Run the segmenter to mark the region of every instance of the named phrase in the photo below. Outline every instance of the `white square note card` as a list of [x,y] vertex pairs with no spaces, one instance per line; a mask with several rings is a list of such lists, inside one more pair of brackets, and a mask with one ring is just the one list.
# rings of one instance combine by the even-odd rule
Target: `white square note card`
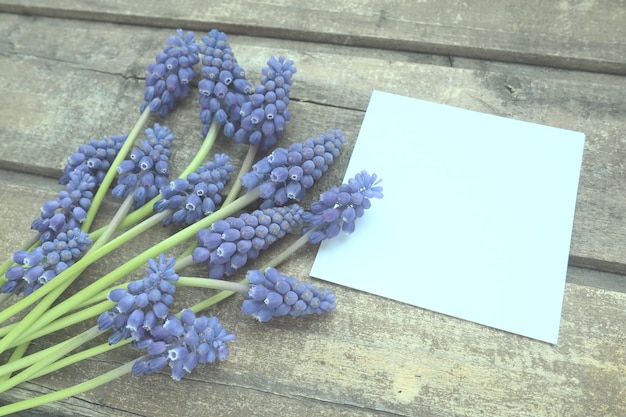
[[583,133],[514,120],[382,92],[374,90],[346,174],[346,180],[362,170],[377,174],[382,180],[384,199],[372,201],[372,206],[357,223],[354,235],[342,235],[322,243],[311,272],[312,276],[438,312],[551,343],[557,342],[580,169],[584,145]]

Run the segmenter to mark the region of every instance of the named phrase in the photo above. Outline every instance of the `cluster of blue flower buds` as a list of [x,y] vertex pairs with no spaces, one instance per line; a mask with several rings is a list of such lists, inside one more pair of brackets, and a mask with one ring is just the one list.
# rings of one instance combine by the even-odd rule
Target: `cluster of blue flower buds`
[[194,369],[200,364],[222,362],[227,359],[229,352],[227,343],[235,339],[235,335],[227,332],[217,317],[198,316],[191,310],[185,309],[181,311],[180,318],[170,314],[163,324],[157,325],[152,329],[150,338],[143,339],[135,343],[135,347],[143,349],[147,352],[148,358],[143,358],[134,363],[131,372],[136,375],[151,374],[169,364],[171,370],[171,375],[174,380],[179,380]]
[[289,206],[269,208],[262,210],[256,210],[251,213],[244,213],[237,217],[231,217],[213,223],[209,229],[202,229],[197,233],[198,245],[192,255],[194,262],[207,264],[210,278],[219,279],[226,275],[231,275],[240,269],[250,260],[258,257],[259,253],[284,236],[302,223],[302,215],[304,211],[299,205],[294,204]]
[[320,178],[339,155],[340,151],[346,140],[339,130],[331,130],[326,133],[307,139],[302,143],[295,143],[286,148],[279,147],[255,164],[251,171],[241,176],[241,183],[246,189],[250,190],[260,185],[260,197],[265,200],[260,207],[282,206],[290,200],[300,201],[304,196],[307,190],[313,186],[315,181]]
[[175,139],[169,127],[155,123],[153,127],[145,130],[146,136],[139,147],[135,148],[129,153],[128,158],[120,163],[117,168],[118,177],[116,186],[111,190],[112,196],[119,199],[124,198],[133,192],[133,207],[137,209],[158,195],[159,191],[169,183],[169,161],[171,142]]
[[297,316],[312,314],[321,314],[335,310],[335,296],[332,291],[325,289],[319,289],[308,283],[300,282],[294,277],[282,275],[274,268],[267,268],[264,273],[258,270],[249,270],[246,277],[250,283],[250,289],[242,306],[243,314],[252,316],[261,322],[267,322],[273,317],[286,315]]
[[1,292],[6,293],[16,293],[23,292],[25,297],[54,278],[69,267],[86,252],[92,242],[87,233],[81,231],[78,227],[57,234],[53,240],[44,242],[31,251],[19,250],[12,255],[12,259],[16,264],[8,269],[5,275],[7,281],[2,287]]
[[154,204],[153,209],[156,213],[166,210],[170,210],[174,213],[163,220],[164,227],[171,224],[182,225],[189,225],[214,212],[223,200],[220,193],[230,178],[230,174],[233,170],[229,157],[225,154],[216,154],[213,160],[201,166],[195,172],[188,175],[186,179],[179,178],[171,182],[168,186],[161,188],[161,199]]
[[228,137],[233,137],[241,118],[240,113],[242,105],[249,99],[248,95],[254,91],[251,85],[247,80],[245,72],[237,62],[226,35],[218,30],[214,29],[204,36],[200,45],[200,50],[202,54],[202,79],[198,83],[200,111],[200,116],[203,126],[203,134],[206,135],[213,120],[224,127],[224,134]]
[[289,97],[292,81],[292,76],[296,71],[293,60],[289,60],[282,57],[277,58],[273,56],[268,61],[266,66],[262,71],[261,83],[255,88],[254,92],[245,103],[241,105],[241,120],[239,129],[235,132],[234,136],[236,143],[247,143],[258,147],[262,152],[272,148],[283,134],[285,123],[290,120],[291,116],[287,107],[289,103]]
[[383,198],[383,188],[379,185],[380,181],[375,174],[369,174],[365,171],[361,171],[340,187],[334,187],[320,195],[320,200],[312,204],[310,210],[303,215],[306,226],[302,228],[303,233],[310,231],[309,241],[314,244],[336,236],[342,230],[346,233],[352,233],[355,229],[355,221],[364,215],[364,210],[371,207],[371,198]]
[[176,106],[178,101],[185,99],[191,91],[191,83],[195,75],[193,66],[199,62],[199,46],[195,41],[193,32],[184,33],[183,29],[178,29],[177,34],[167,37],[167,44],[161,53],[157,54],[155,61],[147,67],[145,83],[146,87],[144,94],[144,100],[140,107],[142,114],[148,106],[151,112],[157,112],[162,118],[168,115]]
[[154,373],[169,364],[172,369],[172,378],[179,380],[199,364],[225,360],[229,353],[226,343],[236,338],[227,332],[216,317],[197,316],[190,310],[184,309],[179,318],[169,312],[176,289],[175,283],[179,278],[175,270],[175,258],[166,259],[162,253],[158,259],[149,259],[146,275],[143,279],[132,281],[124,288],[113,289],[107,297],[118,304],[111,310],[103,313],[98,317],[98,326],[100,330],[112,329],[113,333],[109,338],[109,344],[115,344],[123,339],[132,338],[134,347],[146,351],[147,356],[134,363],[132,373],[137,375]]
[[87,211],[91,205],[94,194],[97,187],[95,178],[90,173],[86,165],[80,165],[68,176],[69,178],[66,188],[58,193],[57,199],[47,201],[42,205],[41,210],[40,217],[32,222],[31,228],[41,233],[40,241],[45,242],[54,240],[59,234],[75,228],[80,228],[81,223],[86,219]]
[[127,135],[115,135],[99,139],[93,139],[86,144],[78,146],[77,152],[70,155],[67,159],[63,174],[59,181],[62,184],[68,184],[71,179],[71,174],[80,166],[88,168],[88,172],[96,179],[96,185],[100,185],[112,163],[126,140]]
[[176,291],[175,283],[179,278],[175,270],[175,258],[166,259],[162,253],[157,260],[150,258],[146,274],[143,279],[131,281],[126,288],[115,289],[110,292],[108,298],[117,304],[112,310],[102,313],[98,319],[98,325],[101,330],[113,329],[114,333],[109,337],[109,343],[114,344],[123,339],[131,337],[136,341],[146,338],[151,329],[161,320],[169,316],[169,308],[173,301],[173,296]]

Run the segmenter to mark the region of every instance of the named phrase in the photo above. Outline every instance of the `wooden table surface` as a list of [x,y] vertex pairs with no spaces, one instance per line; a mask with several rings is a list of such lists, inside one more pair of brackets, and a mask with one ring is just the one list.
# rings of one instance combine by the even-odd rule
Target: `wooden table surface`
[[[270,54],[294,58],[297,67],[290,106],[293,115],[282,144],[297,142],[332,128],[341,128],[348,139],[348,149],[314,192],[341,181],[373,88],[468,109],[584,132],[586,137],[559,340],[554,346],[331,284],[316,282],[337,292],[338,309],[330,315],[297,319],[280,318],[265,325],[241,316],[239,299],[231,298],[212,310],[237,337],[228,360],[218,366],[202,366],[177,383],[166,372],[144,377],[127,376],[96,390],[35,410],[42,415],[125,416],[307,416],[626,416],[626,195],[626,6],[622,0],[592,1],[398,1],[234,2],[230,3],[183,0],[175,2],[136,1],[0,0],[0,167],[0,255],[4,260],[30,232],[29,227],[43,201],[55,197],[64,158],[90,139],[128,132],[138,117],[146,68],[176,27],[195,31],[198,38],[214,27],[226,32],[237,58],[254,84]],[[4,404],[55,390],[95,376],[139,355],[127,346],[21,386],[0,396]],[[164,121],[174,132],[173,172],[181,172],[202,141],[195,90],[191,98]],[[86,271],[80,282],[89,282],[168,234],[157,229]],[[317,249],[310,247],[298,252],[281,270],[306,280]],[[217,146],[239,163],[246,151],[223,138]],[[210,292],[180,290],[179,306],[205,298]],[[63,332],[36,342],[35,347],[47,346],[68,336]],[[113,213],[117,203],[106,203],[104,215]],[[284,241],[262,259],[286,247]],[[393,137],[384,139],[385,146],[393,145]]]

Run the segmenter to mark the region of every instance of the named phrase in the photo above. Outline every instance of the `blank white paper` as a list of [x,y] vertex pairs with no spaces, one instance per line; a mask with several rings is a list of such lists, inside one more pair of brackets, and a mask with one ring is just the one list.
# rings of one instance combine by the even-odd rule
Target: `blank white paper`
[[342,234],[322,243],[311,272],[315,277],[445,314],[551,343],[557,343],[579,176],[585,139],[583,133],[505,118],[374,90],[344,180],[364,169],[381,177],[385,195],[382,200],[372,200],[372,206],[357,223],[353,235]]

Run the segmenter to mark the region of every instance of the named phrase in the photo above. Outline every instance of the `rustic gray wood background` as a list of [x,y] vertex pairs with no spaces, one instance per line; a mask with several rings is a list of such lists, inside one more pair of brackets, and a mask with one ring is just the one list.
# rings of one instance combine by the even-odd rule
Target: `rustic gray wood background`
[[[35,410],[42,415],[127,416],[200,415],[239,416],[290,415],[375,416],[626,416],[626,284],[625,159],[626,135],[626,6],[622,0],[545,2],[541,1],[381,1],[253,2],[209,3],[197,0],[170,2],[0,0],[0,155],[0,255],[4,260],[29,233],[29,226],[44,200],[55,197],[65,156],[90,139],[129,131],[137,117],[146,66],[176,27],[195,31],[198,37],[214,27],[226,32],[239,62],[254,82],[270,54],[294,58],[297,68],[292,95],[292,120],[287,128],[286,141],[299,141],[331,128],[341,128],[349,141],[347,150],[316,191],[341,180],[373,88],[464,108],[584,132],[586,143],[577,204],[559,343],[554,346],[326,283],[338,295],[338,310],[331,315],[300,320],[280,319],[265,325],[241,317],[238,299],[229,299],[216,309],[225,325],[238,335],[228,361],[215,367],[202,367],[178,383],[164,373],[146,377],[126,377],[88,393]],[[122,348],[61,372],[34,381],[0,396],[5,403],[58,389],[106,371],[138,355],[130,348]],[[180,172],[202,141],[194,96],[164,122],[176,133],[173,172]],[[285,264],[283,271],[307,279],[316,248],[306,248]],[[85,272],[84,283],[117,266],[128,254],[120,252]],[[156,229],[149,238],[133,241],[128,251],[139,252],[168,232]],[[222,139],[217,147],[240,162],[246,150]],[[177,304],[193,303],[211,293],[186,292]],[[36,342],[38,348],[67,337],[65,332]],[[103,214],[112,214],[117,204],[107,202]],[[271,251],[275,254],[285,247],[286,241]]]

